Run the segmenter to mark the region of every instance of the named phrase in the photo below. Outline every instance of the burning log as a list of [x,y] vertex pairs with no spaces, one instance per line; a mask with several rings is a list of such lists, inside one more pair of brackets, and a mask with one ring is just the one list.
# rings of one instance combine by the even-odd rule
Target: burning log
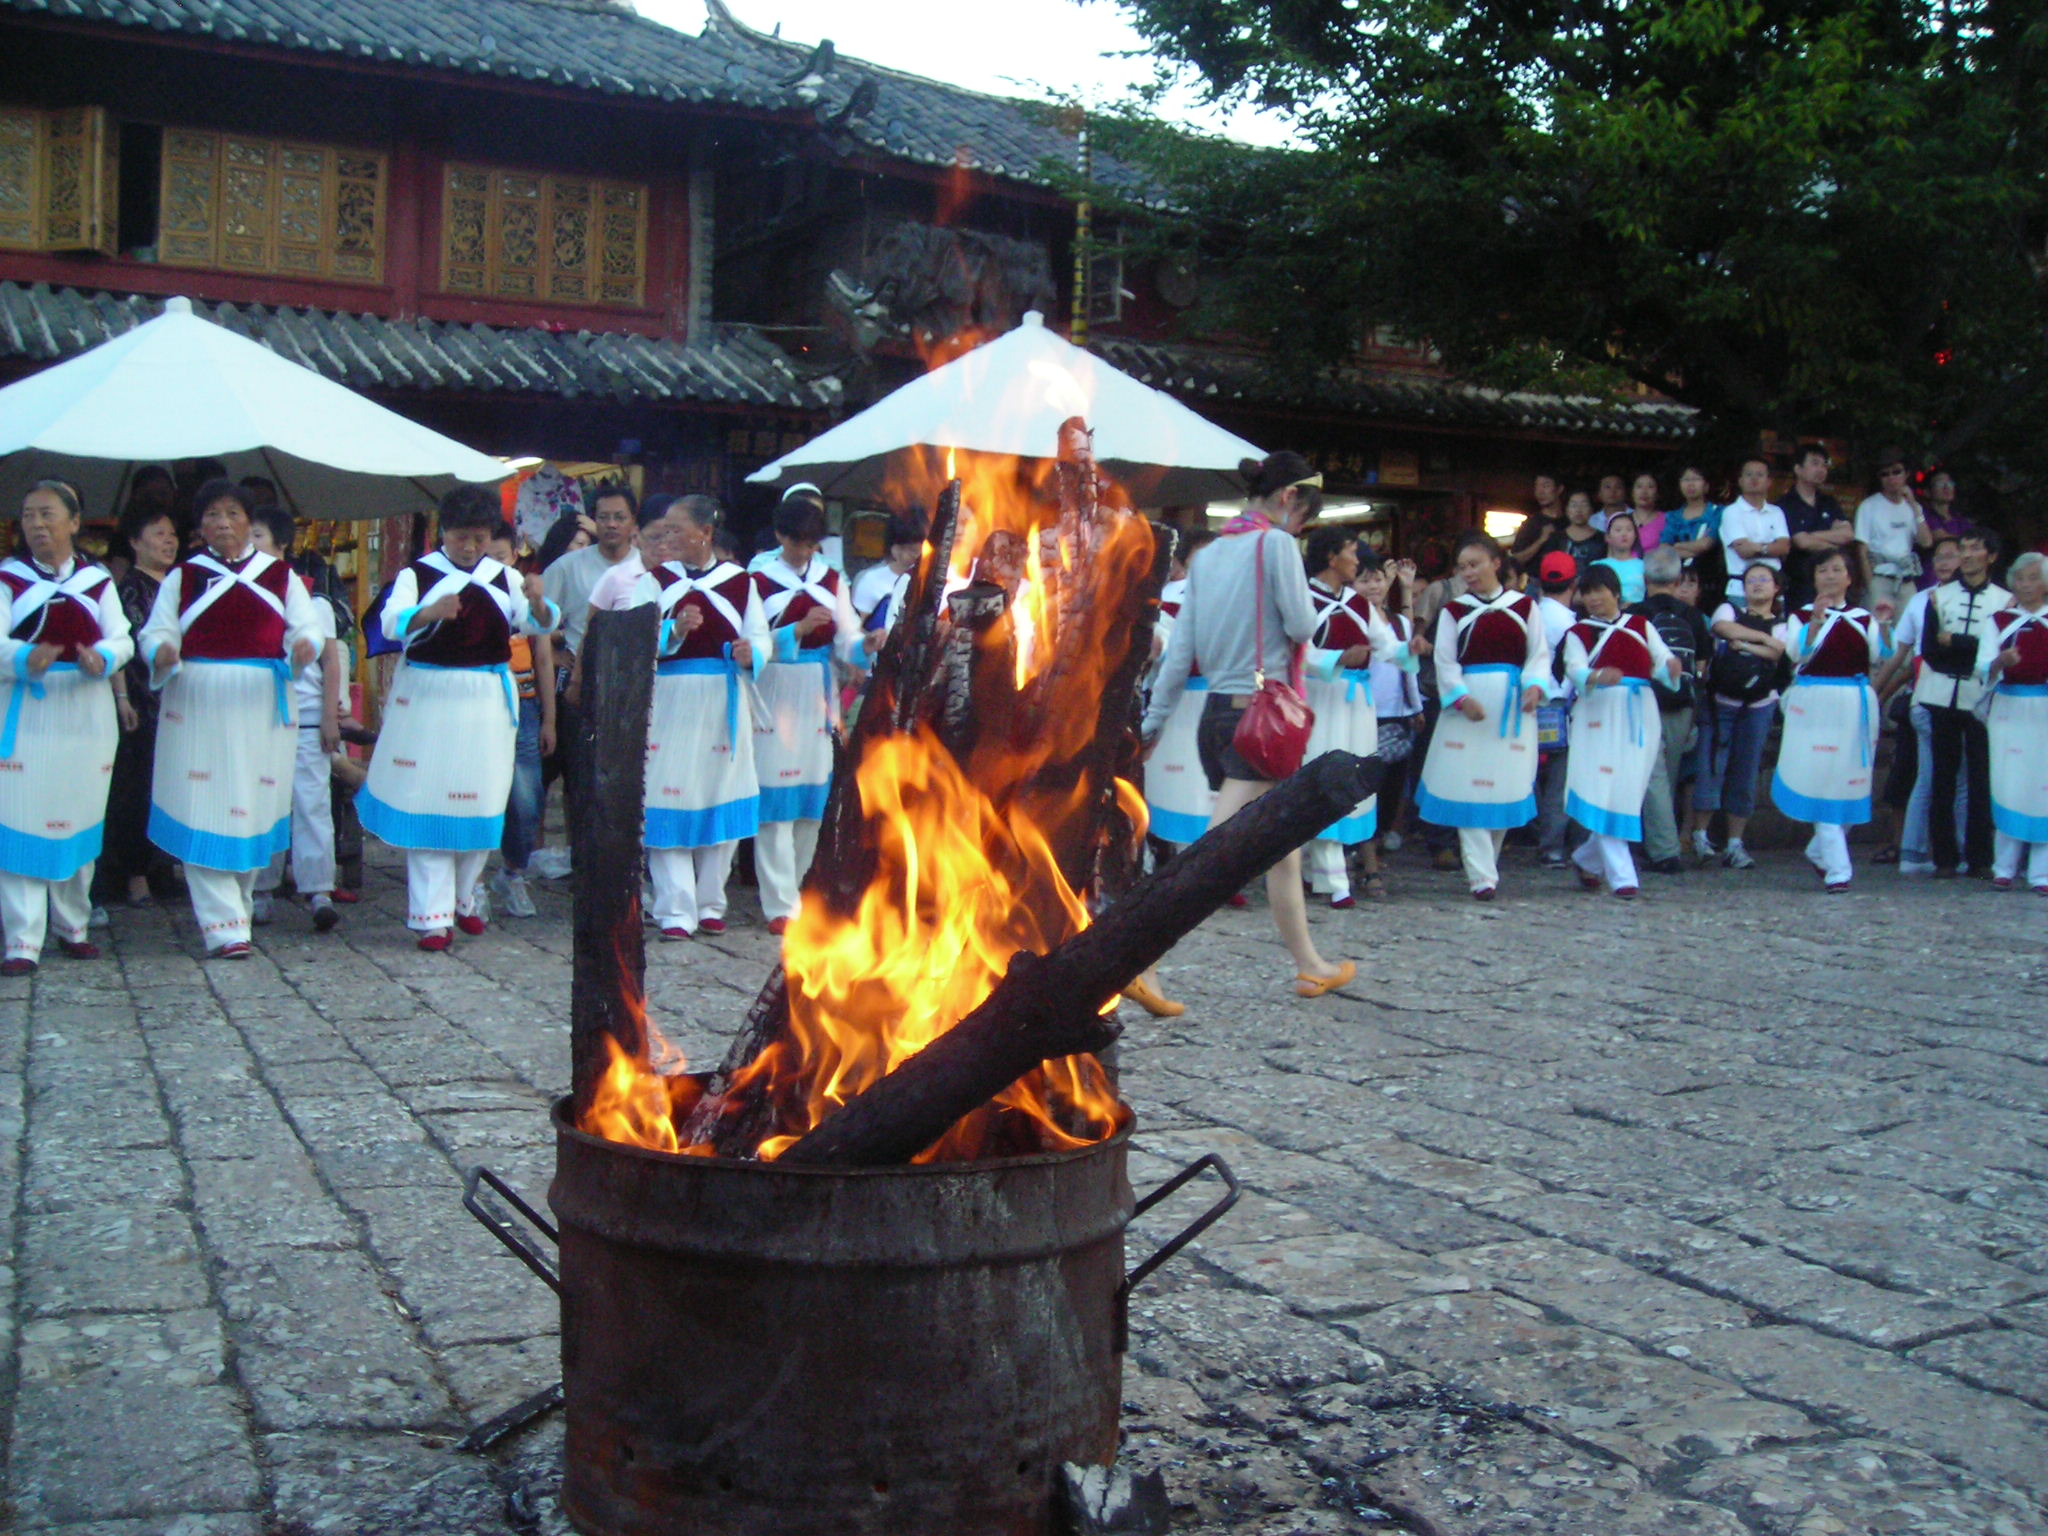
[[1044,957],[1020,952],[1002,982],[961,1022],[845,1105],[783,1153],[781,1161],[802,1165],[877,1166],[905,1163],[943,1136],[948,1129],[1044,1061],[1101,1049],[1118,1036],[1120,1026],[1100,1015],[1100,1008],[1252,878],[1377,790],[1383,764],[1342,752],[1318,759],[1168,862],[1089,927]]
[[644,1007],[645,952],[640,906],[640,887],[647,729],[652,693],[658,615],[652,606],[593,614],[584,643],[579,731],[573,744],[576,792],[569,802],[574,876],[571,1044],[573,1101],[578,1117],[587,1114],[613,1055],[608,1039],[629,1056],[643,1061],[649,1054]]

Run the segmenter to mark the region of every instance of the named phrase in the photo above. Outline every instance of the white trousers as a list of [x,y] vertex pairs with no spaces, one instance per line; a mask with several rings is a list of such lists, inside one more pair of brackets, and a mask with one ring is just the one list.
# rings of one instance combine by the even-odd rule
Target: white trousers
[[1496,888],[1498,884],[1498,856],[1505,839],[1505,829],[1460,827],[1458,832],[1463,868],[1472,891]]
[[[301,897],[332,893],[336,880],[335,841],[332,814],[330,759],[321,747],[318,728],[299,728],[294,769],[290,859],[295,888]],[[254,887],[259,894],[274,891],[280,883],[285,866],[283,854],[278,856],[259,874]]]
[[87,941],[91,910],[90,887],[96,862],[88,862],[66,880],[52,881],[0,871],[0,924],[4,924],[6,958],[39,959],[52,915],[58,938],[77,943]]
[[457,915],[473,915],[477,906],[477,890],[490,850],[456,852],[437,850],[408,849],[406,853],[408,888],[408,928],[421,932],[434,932],[451,928]]
[[1572,854],[1573,862],[1586,873],[1604,878],[1612,890],[1638,888],[1639,882],[1629,843],[1624,839],[1610,835],[1590,834]]
[[187,863],[185,869],[188,890],[203,942],[210,951],[227,944],[250,941],[252,901],[258,871],[225,871],[200,867]]
[[[2001,831],[1996,834],[1996,848],[1993,869],[1994,876],[2008,880],[2017,878],[2023,861],[2027,864],[2027,882],[2037,889],[2048,888],[2048,842],[2027,843]],[[13,930],[10,920],[10,940]],[[10,941],[10,954],[14,952]]]
[[768,918],[794,918],[799,910],[800,884],[815,855],[821,823],[815,819],[790,822],[766,822],[759,827],[755,843],[756,870],[764,916]]
[[1831,824],[1816,824],[1814,832],[1805,849],[1807,860],[1821,871],[1823,879],[1829,884],[1847,883],[1853,874],[1845,826]]
[[722,918],[727,906],[726,889],[728,876],[738,845],[736,840],[694,849],[649,848],[648,858],[654,893],[653,914],[657,928],[678,928],[694,934],[700,922],[707,918]]
[[1310,841],[1304,851],[1304,865],[1308,873],[1311,889],[1334,899],[1341,899],[1351,894],[1345,845],[1333,840],[1317,838]]

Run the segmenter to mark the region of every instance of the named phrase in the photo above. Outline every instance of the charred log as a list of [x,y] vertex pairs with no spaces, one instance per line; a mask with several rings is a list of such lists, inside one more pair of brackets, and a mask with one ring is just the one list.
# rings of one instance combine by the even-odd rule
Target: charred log
[[1231,894],[1376,790],[1384,768],[1378,759],[1333,752],[1316,760],[1140,882],[1095,924],[1044,956],[1019,953],[1004,980],[959,1024],[845,1105],[783,1154],[782,1161],[808,1165],[879,1166],[906,1162],[1043,1061],[1102,1049],[1119,1035],[1119,1025],[1099,1014],[1102,1006],[1226,901]]
[[648,1054],[644,1007],[645,955],[640,903],[645,767],[658,618],[652,605],[624,611],[593,614],[584,644],[579,732],[573,744],[577,792],[569,801],[574,877],[571,1041],[573,1114],[580,1122],[609,1064],[608,1035],[628,1054],[644,1060]]

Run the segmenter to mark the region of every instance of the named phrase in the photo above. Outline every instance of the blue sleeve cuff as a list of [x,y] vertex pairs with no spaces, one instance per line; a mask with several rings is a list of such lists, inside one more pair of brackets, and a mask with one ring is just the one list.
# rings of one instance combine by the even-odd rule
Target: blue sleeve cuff
[[775,661],[789,663],[797,662],[800,656],[800,645],[795,624],[774,628],[771,633]]
[[107,675],[111,675],[119,666],[113,649],[110,643],[103,641],[94,645],[92,649],[102,657],[107,666]]
[[1461,684],[1452,690],[1441,694],[1440,702],[1442,709],[1449,709],[1470,695],[1470,690]]
[[1329,681],[1335,678],[1341,670],[1342,651],[1318,649],[1311,647],[1306,651],[1305,674],[1319,681]]
[[1582,666],[1568,669],[1568,675],[1573,684],[1581,690],[1585,690],[1591,687],[1592,668]]
[[416,604],[401,611],[397,616],[395,625],[388,632],[388,637],[397,640],[401,646],[409,648],[417,637],[411,627],[414,618],[421,610],[424,605]]

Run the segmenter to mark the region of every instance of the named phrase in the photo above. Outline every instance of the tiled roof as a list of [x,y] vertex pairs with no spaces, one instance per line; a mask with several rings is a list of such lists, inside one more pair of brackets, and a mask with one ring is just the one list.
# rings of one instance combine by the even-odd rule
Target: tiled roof
[[1590,396],[1496,390],[1448,379],[1356,369],[1278,377],[1260,357],[1205,348],[1148,344],[1121,338],[1097,337],[1090,347],[1107,361],[1149,385],[1190,401],[1329,411],[1411,423],[1677,442],[1690,440],[1698,429],[1698,415],[1691,407],[1660,401],[1616,401]]
[[[805,377],[774,344],[745,327],[721,326],[705,340],[687,343],[620,333],[578,333],[415,320],[402,321],[308,309],[195,302],[194,311],[350,388],[369,391],[439,390],[550,395],[567,399],[716,404],[829,412],[840,400],[837,379]],[[119,335],[161,312],[161,299],[0,281],[0,360],[59,361]]]
[[[743,26],[716,0],[707,0],[709,19],[701,34],[691,35],[600,0],[0,0],[0,9],[128,28],[201,35],[240,44],[668,101],[736,106],[805,115],[855,148],[928,165],[966,164],[1000,178],[1042,182],[1044,161],[1073,161],[1075,140],[1059,128],[1048,107],[974,92],[783,41]],[[1148,184],[1132,169],[1098,156],[1097,178],[1142,193]]]

